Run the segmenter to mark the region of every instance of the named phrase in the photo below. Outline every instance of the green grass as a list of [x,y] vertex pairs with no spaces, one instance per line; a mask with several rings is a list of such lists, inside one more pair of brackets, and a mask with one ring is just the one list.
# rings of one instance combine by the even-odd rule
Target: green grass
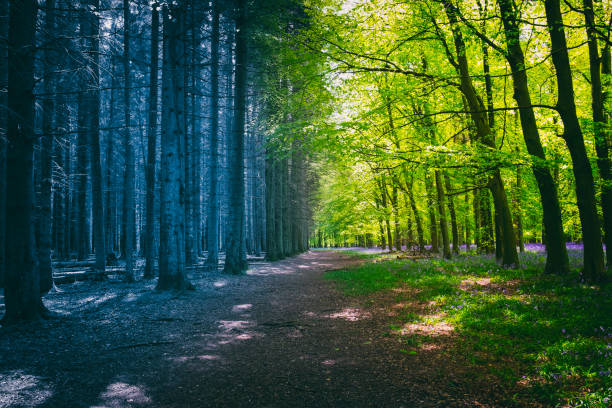
[[[345,293],[355,296],[364,296],[402,286],[413,289],[399,294],[403,301],[417,300],[429,305],[418,313],[408,310],[397,317],[398,324],[390,329],[396,332],[405,323],[419,322],[432,323],[443,321],[453,326],[456,334],[454,347],[480,371],[484,370],[510,389],[519,389],[535,400],[548,405],[565,404],[584,407],[612,407],[612,287],[608,285],[600,288],[581,284],[577,273],[564,277],[541,275],[542,258],[528,253],[523,259],[523,269],[502,269],[491,259],[480,256],[461,256],[449,261],[435,259],[418,261],[390,260],[366,264],[347,270],[329,272],[325,278],[338,282]],[[424,336],[410,335],[405,338],[405,347],[414,349],[432,340]],[[485,285],[476,284],[477,279]]]

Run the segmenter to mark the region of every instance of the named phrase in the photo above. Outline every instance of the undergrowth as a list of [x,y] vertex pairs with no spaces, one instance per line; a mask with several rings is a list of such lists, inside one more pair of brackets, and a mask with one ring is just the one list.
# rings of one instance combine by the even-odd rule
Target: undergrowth
[[[400,300],[424,305],[416,314],[414,308],[398,315],[391,330],[400,333],[403,325],[416,322],[434,325],[443,323],[453,327],[453,346],[479,371],[484,370],[509,390],[521,390],[538,402],[551,406],[612,407],[612,286],[596,287],[583,284],[577,271],[565,277],[542,275],[543,254],[527,253],[522,255],[522,269],[502,269],[489,257],[474,255],[461,255],[449,261],[436,258],[424,260],[382,260],[366,263],[352,269],[328,272],[325,278],[337,281],[347,294],[355,296],[368,296],[380,291],[402,288],[411,289],[399,292]],[[405,335],[406,348],[399,351],[415,354],[422,344],[433,341],[429,336]],[[572,264],[575,268],[579,264],[580,253],[572,253]]]

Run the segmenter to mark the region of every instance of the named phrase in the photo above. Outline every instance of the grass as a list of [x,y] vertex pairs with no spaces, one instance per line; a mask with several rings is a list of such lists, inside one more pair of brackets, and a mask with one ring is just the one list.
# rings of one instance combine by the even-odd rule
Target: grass
[[[421,260],[416,262],[409,260],[385,260],[363,264],[353,269],[329,272],[325,278],[338,282],[348,295],[367,297],[375,293],[401,287],[411,289],[400,293],[397,300],[422,305],[420,309],[412,308],[396,316],[397,324],[392,325],[391,332],[399,333],[403,324],[418,322],[433,325],[443,323],[454,327],[453,347],[481,372],[485,372],[509,390],[516,389],[526,390],[531,399],[550,406],[560,405],[582,407],[612,407],[612,286],[596,287],[583,284],[577,272],[565,277],[541,275],[544,260],[542,254],[528,253],[522,256],[522,269],[502,269],[489,257],[473,255],[461,255],[450,261],[438,259]],[[422,344],[433,341],[427,336],[405,335],[401,352],[414,353]],[[572,253],[572,266],[577,267],[581,253]]]

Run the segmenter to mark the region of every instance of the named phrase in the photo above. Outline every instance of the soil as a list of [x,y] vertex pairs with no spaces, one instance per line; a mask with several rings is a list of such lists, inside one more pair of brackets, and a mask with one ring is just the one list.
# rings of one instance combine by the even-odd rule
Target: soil
[[499,391],[475,377],[441,342],[414,355],[402,351],[401,337],[389,334],[393,311],[393,297],[382,297],[375,302],[343,295],[333,283],[321,278],[325,271],[344,268],[364,261],[345,254],[328,251],[314,251],[286,260],[272,263],[256,262],[245,276],[231,276],[215,273],[196,272],[191,278],[197,290],[180,293],[154,292],[154,281],[143,281],[132,284],[105,282],[79,282],[60,286],[60,291],[45,296],[45,305],[59,316],[46,322],[0,328],[0,407],[449,407],[502,406]]

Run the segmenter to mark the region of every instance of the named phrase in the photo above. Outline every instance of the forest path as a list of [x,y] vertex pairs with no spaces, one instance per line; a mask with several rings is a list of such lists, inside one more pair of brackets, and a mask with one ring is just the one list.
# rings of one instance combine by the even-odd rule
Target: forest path
[[388,335],[389,320],[387,307],[368,307],[358,298],[344,297],[329,281],[320,278],[324,272],[364,262],[349,255],[328,251],[312,251],[287,260],[253,265],[246,276],[207,274],[192,279],[198,289],[180,295],[152,292],[153,281],[132,284],[83,282],[62,286],[63,292],[47,295],[44,303],[65,316],[44,323],[0,330],[0,406],[85,407],[337,407],[488,406],[472,395],[470,383],[456,379],[452,369],[447,369],[443,351],[431,350],[415,356],[401,353],[397,337]]

